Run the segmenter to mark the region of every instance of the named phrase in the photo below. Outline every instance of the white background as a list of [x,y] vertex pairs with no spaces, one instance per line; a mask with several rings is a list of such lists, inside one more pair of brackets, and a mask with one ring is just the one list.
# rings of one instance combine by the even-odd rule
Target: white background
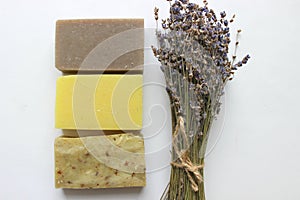
[[[59,0],[45,1],[29,0],[25,1],[17,0],[0,0],[0,67],[1,71],[0,86],[1,93],[0,104],[1,141],[0,150],[1,155],[0,174],[0,200],[39,199],[51,200],[70,199],[103,199],[154,200],[159,199],[169,179],[169,169],[167,165],[169,161],[168,147],[170,140],[170,118],[166,118],[162,108],[168,108],[168,100],[163,88],[153,84],[144,88],[144,124],[152,123],[145,130],[148,173],[146,188],[140,189],[82,190],[78,191],[54,189],[54,164],[53,141],[62,132],[54,128],[55,80],[62,74],[54,68],[55,21],[59,19],[78,18],[130,18],[134,17],[145,18],[145,27],[154,28],[153,9],[156,4],[163,11],[169,5],[163,0],[116,0],[112,1],[96,0]],[[205,180],[207,200],[300,200],[300,124],[299,119],[300,109],[299,102],[300,98],[299,67],[300,47],[299,32],[300,34],[299,17],[300,0],[263,0],[242,1],[238,0],[210,0],[210,6],[218,12],[225,10],[230,14],[237,13],[237,19],[233,30],[240,26],[243,30],[239,55],[250,53],[252,58],[247,66],[239,71],[234,81],[229,83],[224,97],[223,116],[216,123],[217,128],[212,132],[213,144],[218,141],[215,147],[206,158]],[[156,65],[145,69],[145,81],[163,83],[163,77]],[[158,130],[165,118],[167,124]]]

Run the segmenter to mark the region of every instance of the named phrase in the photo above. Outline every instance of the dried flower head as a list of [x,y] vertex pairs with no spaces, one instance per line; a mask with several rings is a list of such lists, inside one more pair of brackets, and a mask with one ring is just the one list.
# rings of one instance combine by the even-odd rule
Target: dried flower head
[[154,9],[154,14],[156,22],[158,19],[158,14],[159,10],[156,6]]

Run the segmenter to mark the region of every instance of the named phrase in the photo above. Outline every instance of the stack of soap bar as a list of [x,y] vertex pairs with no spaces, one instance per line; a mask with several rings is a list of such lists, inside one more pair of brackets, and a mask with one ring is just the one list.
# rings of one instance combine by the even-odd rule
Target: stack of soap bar
[[106,75],[73,75],[60,77],[57,81],[56,110],[55,123],[56,121],[56,128],[67,129],[96,130],[140,130],[142,127],[142,85],[143,79],[142,75]]
[[117,73],[122,73],[134,70],[138,72],[142,72],[144,60],[144,54],[143,50],[144,44],[144,34],[143,30],[144,24],[144,19],[82,19],[80,20],[58,20],[56,26],[56,67],[63,72],[85,71],[94,72],[103,71]]
[[[145,187],[145,170],[144,143],[140,133],[142,126],[142,91],[144,55],[144,35],[142,19],[84,19],[80,20],[58,20],[56,24],[55,64],[57,69],[66,74],[58,79],[56,91],[55,126],[63,130],[63,136],[57,138],[55,142],[55,187],[60,188],[80,189],[91,188]],[[78,75],[69,75],[74,73]]]
[[139,136],[128,134],[119,134],[115,135],[74,138],[70,138],[60,137],[56,139],[55,144],[56,169],[55,170],[55,183],[57,188],[69,188],[76,189],[91,188],[128,187],[145,186],[145,177],[144,146],[143,139]]

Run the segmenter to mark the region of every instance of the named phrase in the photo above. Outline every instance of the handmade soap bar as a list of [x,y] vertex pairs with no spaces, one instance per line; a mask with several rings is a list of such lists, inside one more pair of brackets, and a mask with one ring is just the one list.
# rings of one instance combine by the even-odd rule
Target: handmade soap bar
[[70,188],[74,189],[95,188],[137,187],[145,186],[145,170],[144,147],[143,139],[139,136],[128,134],[115,134],[117,135],[84,137],[78,138],[58,137],[55,142],[55,182],[56,188]]
[[56,103],[55,124],[56,128],[65,129],[98,130],[140,130],[142,127],[142,75],[73,75],[60,77],[57,81],[56,96]]
[[129,71],[133,71],[142,72],[144,60],[144,30],[143,32],[144,23],[144,19],[82,19],[78,20],[57,20],[56,25],[55,64],[58,69],[64,72],[91,71],[91,72],[100,71],[112,71],[116,73],[121,73]]

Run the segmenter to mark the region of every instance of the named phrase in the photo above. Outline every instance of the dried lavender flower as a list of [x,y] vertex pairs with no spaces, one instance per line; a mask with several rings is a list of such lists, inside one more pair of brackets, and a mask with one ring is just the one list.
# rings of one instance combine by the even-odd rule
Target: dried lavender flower
[[[201,200],[205,200],[203,177],[204,156],[207,143],[207,139],[211,125],[217,114],[219,113],[221,104],[220,99],[224,92],[223,90],[228,80],[232,80],[236,70],[248,62],[251,56],[247,55],[240,61],[236,62],[236,51],[239,44],[238,37],[241,31],[240,29],[237,32],[234,54],[230,60],[229,53],[229,45],[231,41],[229,24],[234,21],[235,15],[228,21],[225,10],[220,13],[220,20],[216,15],[214,10],[208,8],[208,4],[206,0],[203,1],[203,6],[191,2],[187,0],[166,0],[170,2],[169,17],[162,20],[162,30],[156,30],[159,47],[152,47],[153,53],[161,64],[161,69],[165,76],[167,88],[166,89],[169,95],[172,109],[173,129],[173,158],[170,185],[162,199],[182,199]],[[158,10],[156,7],[154,13],[156,22],[158,19]]]

